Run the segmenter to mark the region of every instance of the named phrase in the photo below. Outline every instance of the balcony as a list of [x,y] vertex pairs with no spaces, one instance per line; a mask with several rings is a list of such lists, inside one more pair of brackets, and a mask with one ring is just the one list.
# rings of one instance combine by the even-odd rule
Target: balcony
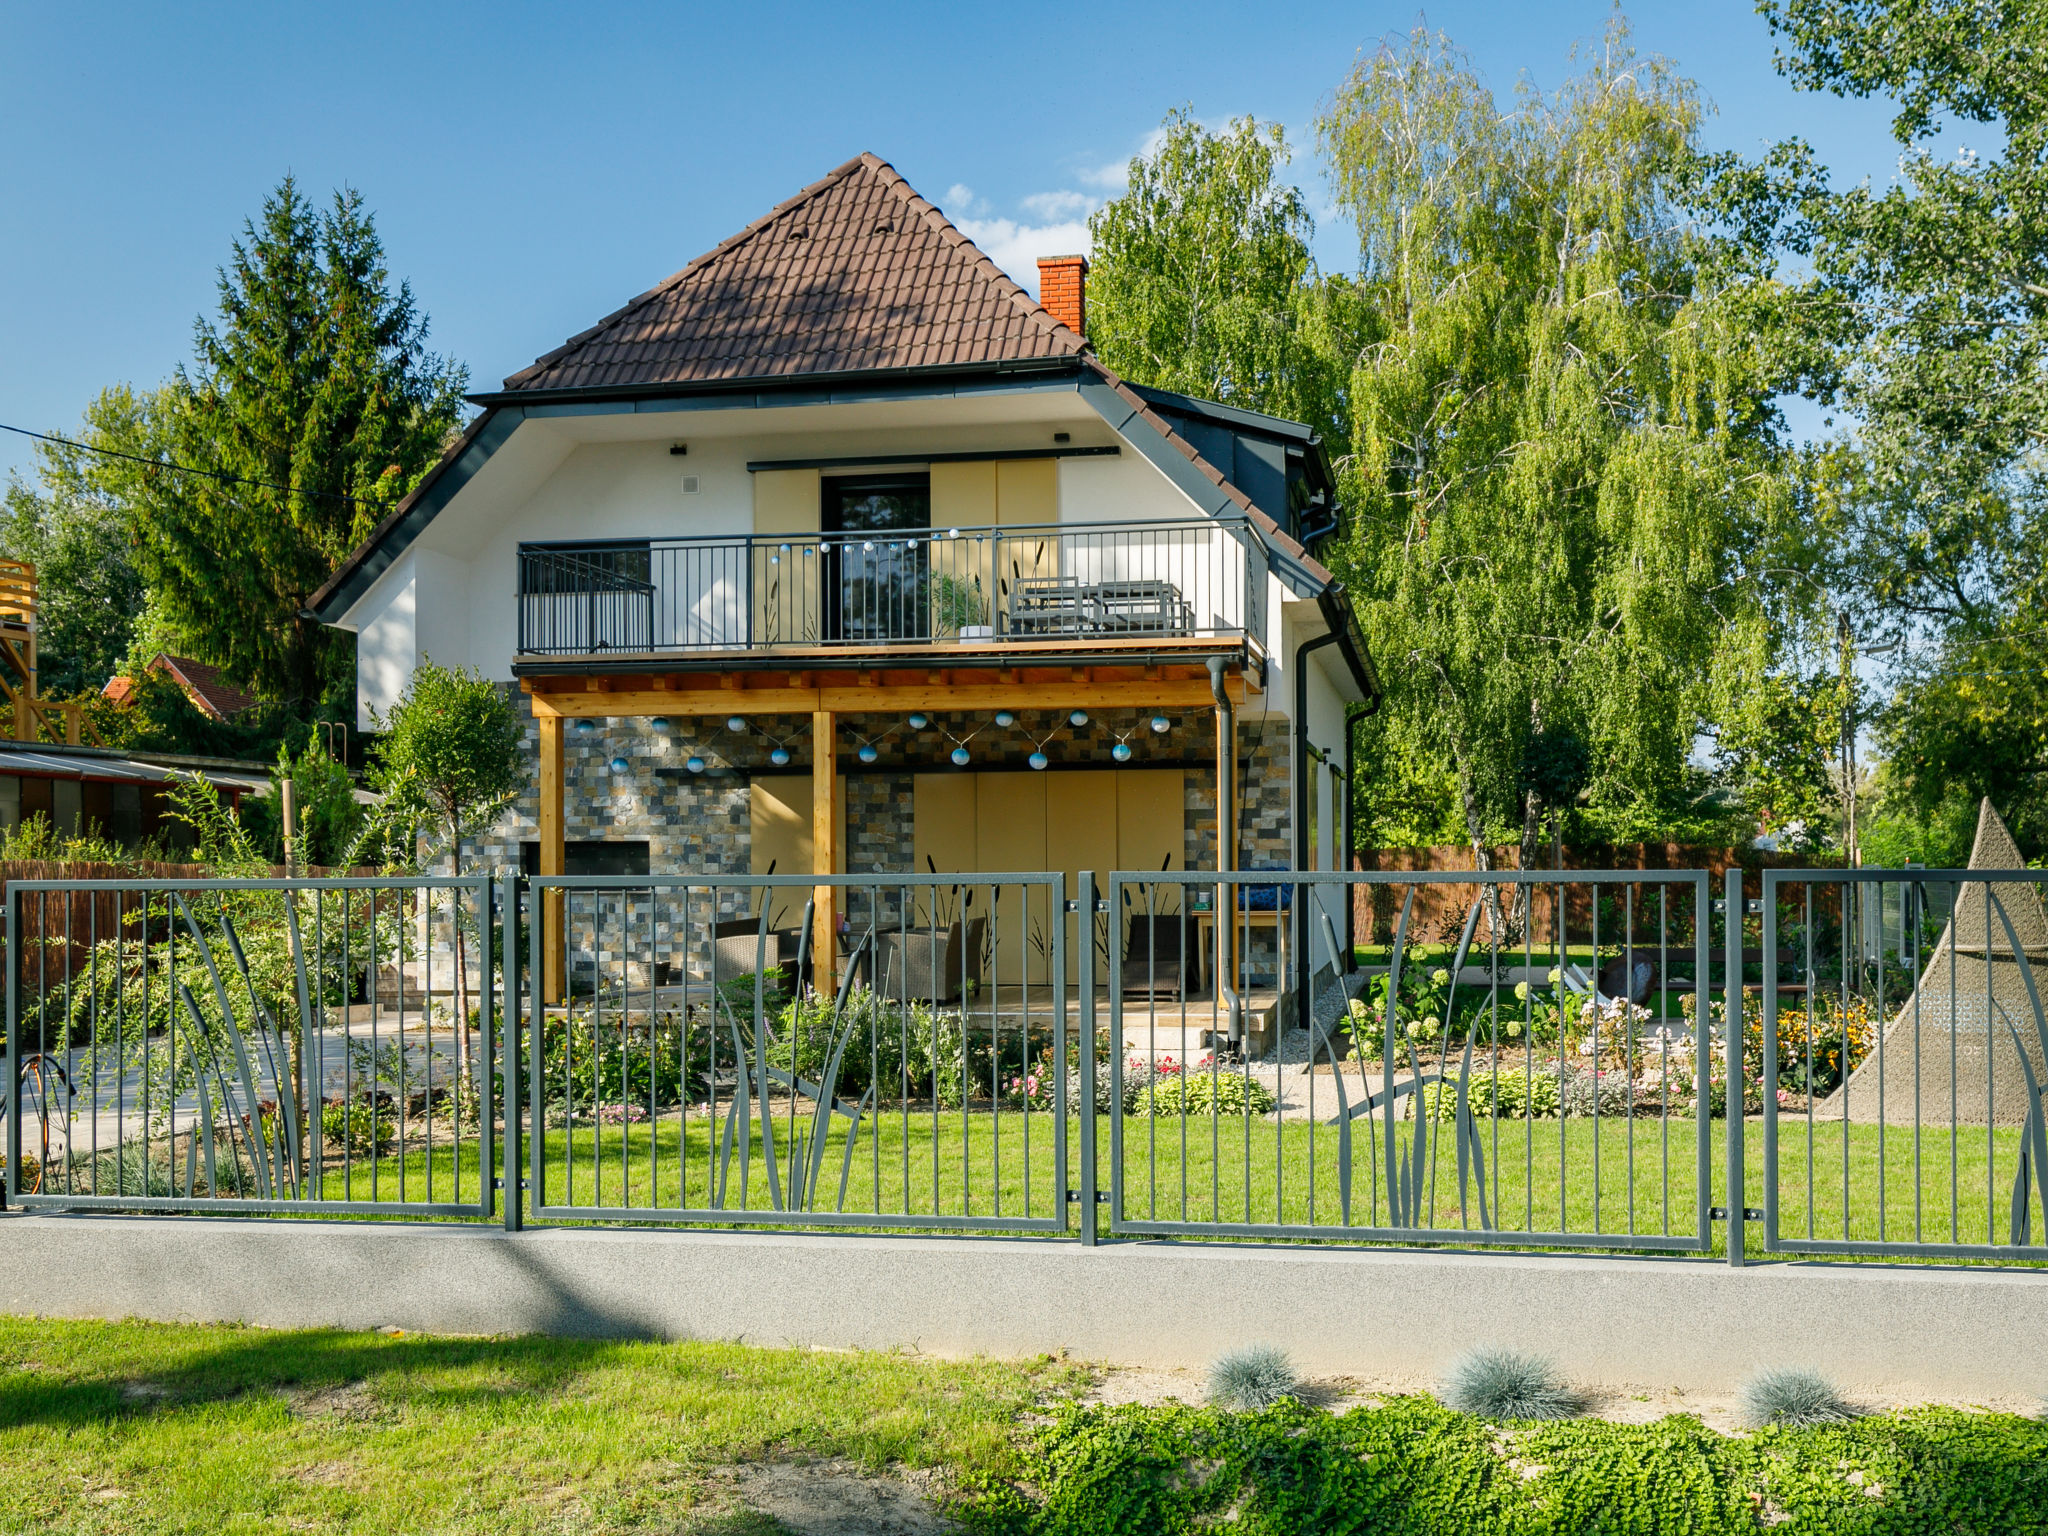
[[732,652],[849,652],[948,647],[963,649],[1123,650],[1255,639],[1263,632],[1266,553],[1257,531],[1243,518],[1207,518],[1184,522],[1104,523],[855,533],[531,543],[519,546],[519,650],[521,657],[627,657]]

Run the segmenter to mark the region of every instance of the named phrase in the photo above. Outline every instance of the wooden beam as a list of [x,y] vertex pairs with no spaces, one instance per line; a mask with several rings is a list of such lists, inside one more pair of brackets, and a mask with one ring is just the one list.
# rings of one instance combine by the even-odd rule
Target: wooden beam
[[[828,876],[836,873],[836,719],[831,711],[813,713],[812,770],[813,828],[813,874]],[[820,996],[836,996],[837,978],[836,959],[837,931],[836,888],[822,884],[814,889],[814,985]]]
[[[539,729],[539,804],[538,813],[539,873],[560,876],[565,872],[565,784],[562,717],[553,713],[536,716]],[[541,918],[543,925],[543,1001],[551,1006],[565,1001],[566,939],[564,894],[557,890],[547,892]]]
[[[1212,707],[1214,702],[1207,679],[1186,679],[1094,681],[1032,680],[941,685],[883,683],[812,688],[749,688],[736,694],[721,687],[660,692],[650,689],[622,689],[609,693],[533,691],[535,716],[588,717],[761,715],[922,709],[929,710]],[[1247,695],[1243,678],[1232,674],[1225,685],[1234,702],[1242,703]]]

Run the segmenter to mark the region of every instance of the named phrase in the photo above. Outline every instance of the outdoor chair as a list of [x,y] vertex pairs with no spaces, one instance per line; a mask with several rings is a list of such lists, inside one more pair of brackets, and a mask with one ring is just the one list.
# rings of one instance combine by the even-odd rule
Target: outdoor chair
[[875,935],[874,984],[879,994],[893,1001],[952,1002],[960,997],[964,982],[983,983],[981,960],[987,922],[984,917],[956,919],[948,929],[908,927],[878,928]]
[[757,961],[762,969],[785,993],[795,994],[803,980],[798,972],[801,937],[800,929],[770,930],[762,947],[758,918],[738,918],[713,924],[714,982],[718,984],[755,973]]
[[1186,914],[1155,914],[1133,916],[1122,962],[1120,980],[1124,1000],[1180,1002],[1200,986],[1199,953],[1195,925]]

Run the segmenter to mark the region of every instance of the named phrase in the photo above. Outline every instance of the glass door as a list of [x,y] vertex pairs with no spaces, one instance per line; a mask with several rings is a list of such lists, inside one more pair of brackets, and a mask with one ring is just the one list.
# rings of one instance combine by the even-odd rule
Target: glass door
[[829,478],[824,480],[821,525],[829,545],[827,636],[832,640],[869,643],[927,639],[931,636],[928,601],[930,502],[929,475],[907,475]]

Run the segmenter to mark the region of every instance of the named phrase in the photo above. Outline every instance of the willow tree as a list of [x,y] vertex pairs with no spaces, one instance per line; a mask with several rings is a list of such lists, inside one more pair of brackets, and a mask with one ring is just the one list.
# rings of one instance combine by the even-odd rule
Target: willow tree
[[[1361,60],[1318,118],[1318,139],[1340,205],[1359,230],[1358,290],[1373,318],[1349,363],[1350,455],[1342,462],[1349,534],[1334,558],[1349,580],[1389,687],[1378,761],[1432,764],[1454,802],[1445,809],[1487,869],[1491,843],[1519,838],[1523,866],[1533,863],[1545,809],[1577,797],[1608,833],[1664,833],[1702,787],[1688,760],[1698,734],[1739,690],[1730,679],[1767,663],[1770,646],[1757,565],[1786,501],[1774,420],[1750,340],[1719,293],[1726,253],[1688,224],[1678,207],[1702,111],[1692,86],[1660,61],[1636,58],[1618,21],[1584,72],[1548,98],[1526,90],[1504,108],[1447,40],[1421,32]],[[1406,791],[1385,783],[1366,786],[1373,799]]]

